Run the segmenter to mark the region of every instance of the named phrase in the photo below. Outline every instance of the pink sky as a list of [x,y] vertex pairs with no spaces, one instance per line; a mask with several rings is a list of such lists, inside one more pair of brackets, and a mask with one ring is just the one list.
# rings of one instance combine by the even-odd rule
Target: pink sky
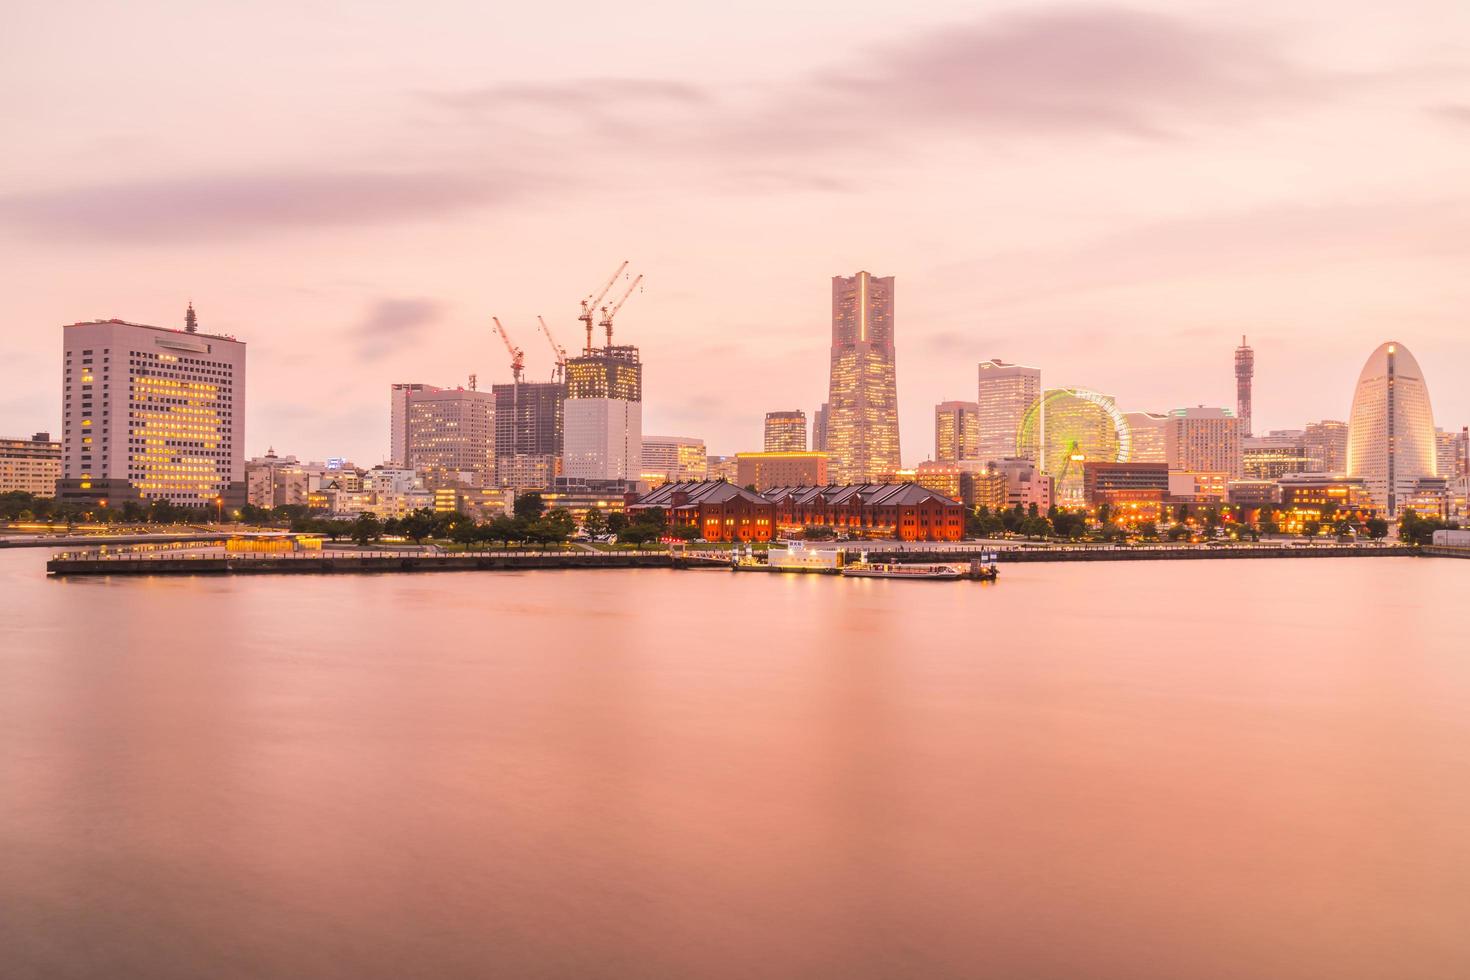
[[819,405],[827,387],[830,277],[862,269],[897,277],[899,386],[906,463],[931,453],[933,404],[975,395],[975,363],[993,356],[1042,366],[1047,385],[1081,385],[1115,395],[1125,411],[1233,402],[1232,349],[1244,332],[1257,350],[1257,430],[1346,415],[1360,364],[1383,339],[1407,343],[1426,371],[1438,425],[1455,429],[1470,417],[1470,5],[1458,1],[1070,5],[977,3],[709,4],[259,3],[235,5],[140,1],[125,5],[24,3],[10,7],[0,45],[0,247],[7,357],[0,361],[0,436],[58,429],[60,324],[99,316],[175,325],[192,297],[205,330],[232,332],[251,343],[246,448],[377,462],[386,454],[390,382],[508,381],[508,363],[488,320],[496,313],[526,349],[533,378],[551,370],[534,318],[543,313],[572,347],[577,301],[626,257],[649,278],[619,317],[618,337],[644,350],[646,433],[701,436],[717,454],[758,447],[764,411]]

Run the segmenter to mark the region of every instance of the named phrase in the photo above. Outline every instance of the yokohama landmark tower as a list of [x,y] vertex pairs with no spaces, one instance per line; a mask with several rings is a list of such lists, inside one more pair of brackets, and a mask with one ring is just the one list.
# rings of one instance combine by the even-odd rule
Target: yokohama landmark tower
[[832,340],[826,450],[830,454],[834,482],[859,483],[889,479],[900,467],[894,336],[894,277],[877,278],[864,271],[854,276],[832,278]]

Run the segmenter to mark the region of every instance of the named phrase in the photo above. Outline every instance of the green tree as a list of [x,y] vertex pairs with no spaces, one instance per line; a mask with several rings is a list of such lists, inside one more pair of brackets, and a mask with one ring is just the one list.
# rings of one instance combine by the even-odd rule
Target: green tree
[[534,540],[544,544],[565,542],[575,529],[575,522],[570,512],[561,508],[556,508],[546,512],[540,519],[531,522],[528,532]]
[[498,540],[508,547],[512,540],[519,540],[522,532],[521,525],[516,519],[506,515],[502,515],[495,518],[486,526],[489,539]]
[[401,533],[412,540],[417,544],[421,544],[424,539],[433,536],[440,526],[433,511],[427,508],[420,508],[402,517],[399,522],[399,528]]
[[608,522],[606,513],[599,508],[591,507],[583,518],[582,526],[585,533],[593,537],[603,536],[608,533]]
[[1412,545],[1423,545],[1432,543],[1433,532],[1450,526],[1437,518],[1422,518],[1412,509],[1408,509],[1401,516],[1399,526],[1399,537],[1402,542]]
[[513,505],[513,513],[515,517],[530,521],[536,520],[541,517],[546,508],[545,502],[541,494],[533,491],[517,496]]
[[1376,517],[1368,519],[1365,523],[1365,530],[1369,539],[1380,540],[1386,537],[1388,533],[1390,525],[1386,520]]
[[351,537],[358,544],[364,546],[379,539],[382,534],[382,525],[377,515],[370,512],[363,512],[351,524]]
[[449,531],[450,540],[458,544],[466,546],[473,544],[480,539],[478,524],[468,518],[454,522]]

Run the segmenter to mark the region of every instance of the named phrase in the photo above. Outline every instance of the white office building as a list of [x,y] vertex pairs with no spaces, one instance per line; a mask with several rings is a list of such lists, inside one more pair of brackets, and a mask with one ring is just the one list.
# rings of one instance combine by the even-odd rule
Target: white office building
[[183,505],[208,506],[222,504],[227,493],[244,501],[244,412],[246,345],[230,336],[200,333],[191,305],[182,330],[111,320],[74,323],[63,327],[63,461],[58,493],[66,500],[106,500],[117,506],[130,499],[164,500]]
[[1041,397],[1041,371],[1036,368],[1007,363],[997,358],[980,363],[978,374],[978,450],[980,459],[999,459],[1016,455],[1023,421],[1028,411]]
[[568,360],[566,367],[567,395],[564,410],[563,472],[566,477],[577,480],[637,482],[642,470],[643,437],[642,430],[641,365],[636,347],[608,347]]

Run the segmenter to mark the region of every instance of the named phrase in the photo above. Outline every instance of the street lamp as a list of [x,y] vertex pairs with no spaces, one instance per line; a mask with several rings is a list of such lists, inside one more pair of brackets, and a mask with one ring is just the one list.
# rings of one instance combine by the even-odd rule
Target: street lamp
[[222,495],[217,495],[215,500],[217,507],[217,523],[222,523],[222,508],[223,500]]

